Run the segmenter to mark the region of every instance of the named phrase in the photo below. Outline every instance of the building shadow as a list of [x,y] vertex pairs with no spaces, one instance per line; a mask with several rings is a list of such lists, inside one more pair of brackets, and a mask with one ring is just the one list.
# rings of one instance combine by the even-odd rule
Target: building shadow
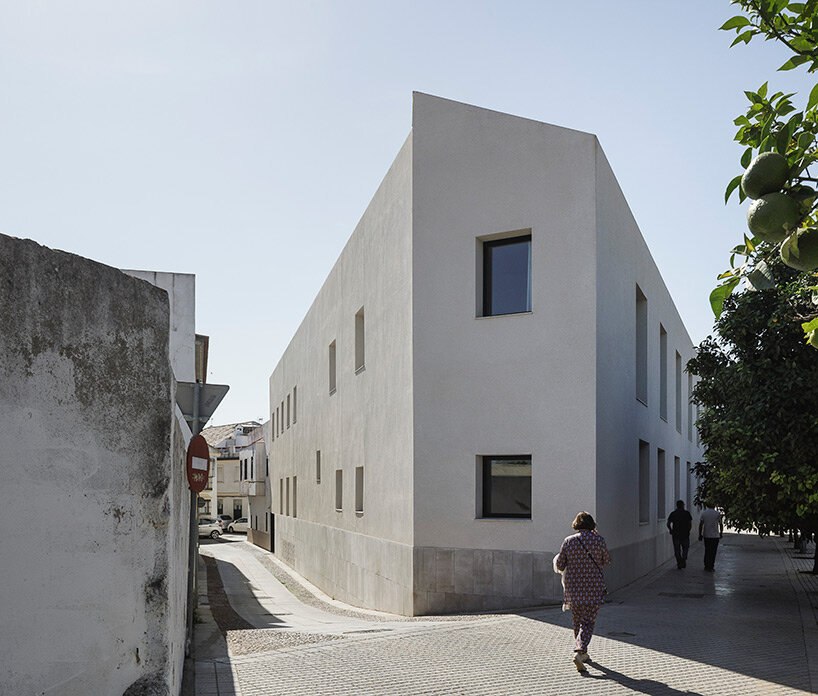
[[597,662],[590,662],[591,666],[602,672],[600,675],[589,671],[580,674],[585,679],[597,681],[613,681],[632,691],[650,696],[705,696],[699,692],[687,690],[682,691],[674,688],[663,682],[655,680],[633,678]]
[[[703,545],[691,547],[686,570],[678,570],[672,561],[657,572],[611,594],[610,601],[600,609],[593,641],[611,640],[779,685],[811,693],[805,636],[797,598],[781,556],[778,540],[745,534],[725,534],[718,551],[715,573],[703,570]],[[600,675],[589,674],[589,679],[608,679],[647,694],[685,694],[657,681],[633,678],[599,664],[604,673]],[[563,613],[557,607],[518,612],[519,616],[567,629],[571,628],[570,612]]]

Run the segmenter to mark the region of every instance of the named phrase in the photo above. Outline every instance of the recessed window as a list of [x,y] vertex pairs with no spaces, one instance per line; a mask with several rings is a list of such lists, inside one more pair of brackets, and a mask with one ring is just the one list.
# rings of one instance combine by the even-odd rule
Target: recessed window
[[290,479],[288,476],[285,480],[285,509],[286,515],[290,516]]
[[315,471],[316,483],[321,483],[321,450],[316,451],[315,464]]
[[286,398],[286,427],[288,430],[290,426],[291,408],[291,401],[289,393]]
[[223,483],[224,481],[224,471],[222,466],[219,466],[217,472],[217,482],[219,483]]
[[297,391],[297,387],[294,386],[292,394],[292,423],[295,424],[297,419],[296,406]]
[[650,450],[649,443],[639,440],[639,476],[638,480],[639,500],[639,520],[640,524],[647,524],[650,520]]
[[483,242],[483,316],[491,316],[527,312],[531,312],[531,234],[527,235]]
[[676,351],[675,356],[675,403],[676,429],[681,435],[682,429],[682,359],[680,354]]
[[665,451],[659,447],[657,454],[657,518],[661,520],[666,518],[666,463]]
[[343,507],[343,471],[339,469],[335,471],[335,507],[337,511],[341,511]]
[[280,478],[279,495],[279,514],[284,514],[284,482],[283,478]]
[[531,484],[532,468],[530,455],[499,455],[497,456],[482,456],[482,517],[531,518]]
[[660,417],[667,422],[668,416],[668,366],[667,343],[667,333],[664,327],[660,323],[659,330],[659,343],[660,353],[659,368],[660,372],[659,376],[660,382]]
[[294,518],[297,517],[297,476],[293,476],[292,481],[292,515]]
[[648,314],[647,299],[637,284],[636,289],[636,343],[635,347],[636,361],[636,398],[644,404],[648,404],[648,387],[647,383],[648,365]]
[[365,363],[365,337],[364,314],[364,309],[362,306],[355,316],[355,369],[356,373],[364,369]]
[[363,513],[363,502],[364,480],[364,468],[360,466],[355,468],[355,511],[359,513]]
[[329,346],[328,354],[329,364],[329,394],[334,394],[336,390],[336,343],[334,340]]
[[693,404],[692,400],[693,382],[693,377],[692,373],[688,372],[687,389],[687,439],[692,442],[693,438]]
[[674,490],[673,507],[675,507],[675,502],[681,499],[681,462],[679,457],[674,457]]

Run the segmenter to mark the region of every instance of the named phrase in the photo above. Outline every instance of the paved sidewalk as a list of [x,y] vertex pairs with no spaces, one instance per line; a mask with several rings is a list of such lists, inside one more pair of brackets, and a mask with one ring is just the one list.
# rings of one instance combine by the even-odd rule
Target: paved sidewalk
[[719,548],[715,574],[702,571],[702,545],[693,546],[687,569],[678,571],[672,562],[616,594],[600,613],[590,651],[594,660],[587,674],[579,675],[572,666],[570,616],[556,607],[521,613],[414,621],[388,615],[369,615],[334,603],[323,613],[320,598],[307,607],[292,597],[259,560],[260,550],[243,541],[203,546],[202,552],[219,571],[208,595],[219,601],[213,587],[221,578],[236,627],[230,628],[231,613],[212,607],[224,626],[225,641],[214,620],[202,632],[211,634],[209,655],[198,652],[200,631],[197,625],[197,696],[343,695],[446,694],[519,696],[537,694],[688,696],[785,695],[810,694],[817,685],[818,633],[816,629],[817,577],[797,572],[811,568],[811,560],[797,557],[782,539],[727,533]]

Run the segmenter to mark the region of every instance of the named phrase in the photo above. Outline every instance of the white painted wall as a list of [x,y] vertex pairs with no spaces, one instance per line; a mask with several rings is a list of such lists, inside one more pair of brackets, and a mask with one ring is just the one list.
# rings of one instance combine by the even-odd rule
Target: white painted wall
[[[414,159],[413,244],[414,283],[415,539],[416,546],[556,551],[578,506],[594,508],[595,444],[594,327],[595,301],[593,273],[583,272],[579,264],[595,255],[594,162],[596,139],[591,135],[416,93],[413,114]],[[480,237],[530,228],[532,237],[532,313],[521,315],[476,318],[478,287],[477,256]],[[531,521],[475,519],[476,456],[484,454],[532,454],[532,517]]]
[[[370,606],[407,612],[411,604],[412,485],[413,433],[411,307],[411,216],[412,138],[407,139],[271,377],[270,382],[271,420],[275,421],[276,413],[297,388],[296,422],[276,429],[268,450],[274,513],[281,511],[280,479],[290,479],[290,498],[297,478],[297,518],[292,513],[276,519],[275,553],[330,594],[346,600],[359,600],[371,583],[395,584],[390,578],[401,578],[401,590],[385,588]],[[365,369],[355,374],[355,315],[363,306],[365,319]],[[355,467],[364,466],[364,511],[357,514],[353,508]],[[329,394],[328,353],[332,341],[336,342],[337,392]],[[343,510],[335,511],[335,469],[343,470]],[[378,547],[384,571],[376,577],[370,547]],[[321,483],[316,482],[315,460],[320,449],[322,466]]]
[[[676,430],[675,355],[679,351],[684,366],[694,353],[694,347],[601,148],[597,148],[597,248],[596,265],[597,293],[597,441],[597,520],[612,552],[615,561],[608,572],[610,585],[617,586],[647,572],[674,555],[664,519],[657,518],[658,447],[665,450],[665,510],[668,515],[674,508],[674,456],[679,456],[682,470],[681,499],[687,500],[686,465],[702,458],[700,447],[688,439],[687,374],[682,374],[682,412],[681,433]],[[648,404],[636,399],[636,287],[637,283],[648,300]],[[639,523],[639,438],[650,444],[650,523]],[[667,422],[660,417],[660,382],[659,323],[667,330]]]
[[[629,581],[667,558],[669,548],[661,519],[641,527],[638,522],[638,438],[648,440],[654,448],[666,448],[668,512],[673,508],[673,457],[696,462],[699,452],[686,439],[686,397],[681,436],[675,431],[674,351],[689,359],[692,345],[594,135],[415,93],[412,132],[270,379],[271,420],[270,485],[276,521],[275,550],[281,558],[333,596],[370,607],[413,613],[520,606],[559,598],[561,590],[549,564],[579,510],[593,512],[616,555],[612,585]],[[532,237],[532,312],[512,316],[480,317],[482,240],[527,233]],[[480,519],[480,455],[532,455],[532,519]],[[635,283],[650,299],[651,375],[658,370],[658,321],[668,330],[669,423],[659,420],[655,403],[637,408],[635,397]],[[366,369],[354,374],[355,314],[363,305],[366,316]],[[354,467],[365,466],[364,514],[352,511]],[[328,394],[328,345],[337,342],[337,393]],[[335,469],[343,469],[343,511],[335,511]],[[297,386],[297,422],[286,425],[286,402]],[[321,483],[315,481],[315,451],[321,450]]]

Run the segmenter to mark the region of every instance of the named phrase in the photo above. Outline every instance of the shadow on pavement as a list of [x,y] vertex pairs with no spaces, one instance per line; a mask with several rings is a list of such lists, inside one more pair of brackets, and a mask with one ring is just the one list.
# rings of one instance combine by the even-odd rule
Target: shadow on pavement
[[[205,555],[201,556],[206,568],[208,601],[211,613],[222,635],[226,635],[228,631],[243,630],[262,628],[280,628],[284,626],[285,621],[271,613],[256,600],[249,582],[233,564]],[[230,574],[234,586],[238,581],[243,585],[241,592],[241,608],[251,616],[264,618],[255,624],[249,622],[234,609],[225,591],[222,578],[223,574]]]
[[[703,545],[692,546],[686,570],[677,570],[675,564],[612,594],[611,601],[600,609],[591,648],[602,639],[612,640],[731,671],[764,681],[810,692],[810,681],[803,624],[798,604],[777,539],[744,534],[726,534],[719,547],[714,574],[703,570]],[[610,679],[647,694],[683,694],[658,681],[630,678],[608,667],[603,675],[588,675],[594,679]],[[571,626],[570,611],[540,610],[519,613],[527,618],[566,628]]]
[[653,696],[703,696],[700,692],[687,690],[681,691],[659,681],[648,679],[640,679],[632,678],[596,662],[591,662],[591,666],[601,670],[603,674],[594,674],[590,672],[584,672],[580,675],[586,679],[608,681],[613,681],[637,693]]

